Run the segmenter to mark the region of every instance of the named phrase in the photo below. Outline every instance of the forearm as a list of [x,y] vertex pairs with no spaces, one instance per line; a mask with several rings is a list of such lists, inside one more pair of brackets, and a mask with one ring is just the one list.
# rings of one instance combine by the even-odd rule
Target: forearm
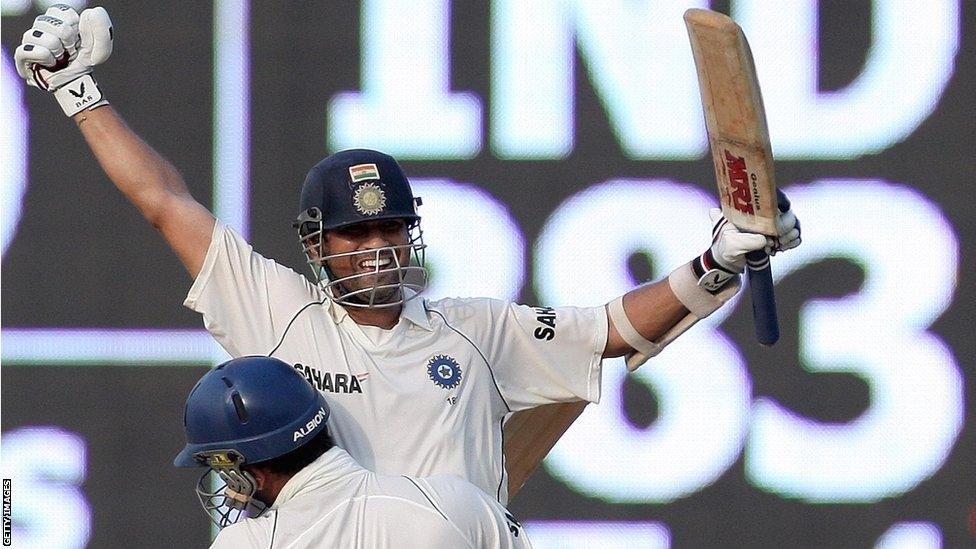
[[[637,332],[647,340],[656,341],[682,319],[688,315],[688,310],[674,294],[667,279],[640,286],[626,293],[623,297],[624,310]],[[622,338],[612,320],[609,323],[608,342],[603,354],[603,358],[619,357],[633,351],[632,347]]]
[[740,288],[741,280],[738,275],[729,276],[720,287],[715,285],[711,276],[702,276],[694,269],[697,259],[675,269],[666,280],[640,287],[607,304],[609,328],[607,343],[603,357],[626,356],[628,369],[633,371],[649,358],[657,355],[665,347],[703,318],[707,317],[733,297]]
[[123,195],[135,205],[149,222],[159,228],[165,215],[165,203],[174,198],[192,199],[182,178],[176,169],[130,129],[110,105],[83,111],[72,117],[104,171]]
[[180,259],[191,276],[195,278],[201,269],[209,245],[215,222],[214,216],[191,196],[183,179],[173,165],[155,151],[130,129],[109,104],[95,109],[82,111],[73,118],[104,171],[122,193],[162,235]]

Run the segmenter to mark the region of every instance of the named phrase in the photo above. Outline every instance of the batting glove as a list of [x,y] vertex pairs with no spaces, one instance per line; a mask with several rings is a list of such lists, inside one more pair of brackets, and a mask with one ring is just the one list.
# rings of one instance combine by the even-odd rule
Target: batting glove
[[72,116],[83,110],[107,103],[91,75],[93,67],[106,61],[113,51],[113,31],[111,21],[106,11],[100,7],[84,10],[80,15],[72,8],[64,4],[55,4],[35,20],[32,28],[23,35],[22,43],[16,50],[14,58],[18,74],[30,85],[53,93],[67,116]]
[[697,277],[699,286],[713,292],[717,291],[736,275],[742,273],[746,265],[746,254],[752,251],[761,250],[770,255],[797,247],[801,243],[799,221],[791,209],[777,215],[777,234],[775,238],[753,233],[742,232],[723,215],[720,209],[714,208],[708,212],[713,225],[713,237],[712,246],[692,263],[692,270]]
[[785,212],[781,213],[777,216],[777,237],[773,239],[766,251],[768,255],[774,255],[778,252],[785,251],[799,246],[801,242],[801,234],[800,223],[791,208]]
[[746,254],[751,251],[765,249],[772,241],[763,235],[742,232],[724,217],[720,209],[712,208],[709,213],[713,225],[712,246],[692,262],[692,269],[698,280],[698,285],[711,292],[716,292],[737,275],[744,271],[746,263]]

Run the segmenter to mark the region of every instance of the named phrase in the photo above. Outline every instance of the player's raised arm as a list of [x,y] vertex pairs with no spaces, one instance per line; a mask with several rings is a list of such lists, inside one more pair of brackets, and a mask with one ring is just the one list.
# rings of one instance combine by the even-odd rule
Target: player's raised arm
[[111,106],[106,106],[76,114],[74,119],[105,172],[123,194],[139,209],[142,214],[163,236],[185,266],[194,279],[201,268],[210,243],[215,221],[213,215],[190,195],[181,176],[171,164],[157,153],[131,130]]
[[91,74],[93,67],[107,60],[113,49],[113,28],[107,12],[99,7],[83,11],[80,16],[68,5],[55,4],[35,20],[33,27],[26,32],[14,56],[19,75],[30,85],[53,93],[67,116],[74,119],[103,169],[116,186],[162,234],[193,277],[199,273],[208,249],[215,221],[213,215],[190,195],[182,178],[175,168],[133,132],[107,102]]
[[740,231],[723,216],[720,210],[714,208],[710,213],[713,224],[713,243],[705,253],[675,270],[667,279],[638,287],[607,305],[609,321],[608,339],[603,357],[627,356],[628,369],[634,370],[702,318],[709,315],[734,296],[740,286],[740,275],[745,268],[747,252],[764,249],[768,254],[790,249],[800,244],[799,223],[791,210],[779,215],[777,220],[778,238],[773,238]]

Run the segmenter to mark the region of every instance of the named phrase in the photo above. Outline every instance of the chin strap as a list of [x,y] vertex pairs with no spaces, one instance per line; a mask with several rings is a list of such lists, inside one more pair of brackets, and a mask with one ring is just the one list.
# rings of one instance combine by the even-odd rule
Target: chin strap
[[741,278],[737,275],[729,279],[727,283],[714,294],[700,283],[700,279],[695,273],[690,262],[672,272],[668,279],[670,287],[677,298],[690,312],[655,341],[648,340],[634,328],[623,307],[623,295],[607,304],[608,315],[620,335],[634,350],[625,356],[628,371],[633,372],[701,319],[708,316],[732,298],[741,287]]

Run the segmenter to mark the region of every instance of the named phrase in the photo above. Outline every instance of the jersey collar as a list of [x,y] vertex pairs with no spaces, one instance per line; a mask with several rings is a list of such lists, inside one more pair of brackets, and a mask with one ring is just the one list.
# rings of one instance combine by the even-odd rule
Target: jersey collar
[[[401,317],[405,319],[414,325],[428,331],[432,331],[433,329],[430,323],[424,303],[424,298],[420,297],[416,297],[405,302],[401,312]],[[342,306],[327,299],[331,316],[336,324],[340,324],[349,316],[347,310]],[[415,294],[411,289],[405,289],[405,291]]]
[[401,316],[413,324],[427,331],[433,331],[424,305],[425,301],[421,296],[410,300],[405,303],[402,311]]

